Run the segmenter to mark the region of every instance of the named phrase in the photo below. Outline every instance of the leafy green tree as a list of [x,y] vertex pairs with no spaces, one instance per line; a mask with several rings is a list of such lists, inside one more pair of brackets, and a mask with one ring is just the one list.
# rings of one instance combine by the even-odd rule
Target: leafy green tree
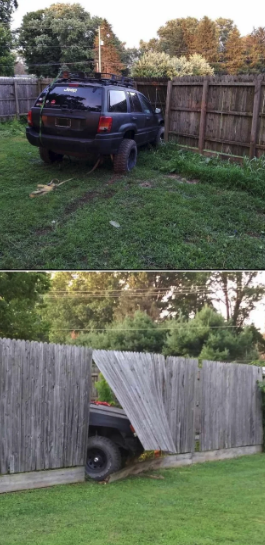
[[133,64],[132,71],[133,76],[138,77],[166,77],[171,78],[175,76],[194,75],[206,75],[208,74],[213,75],[214,71],[204,58],[201,55],[195,54],[188,59],[184,56],[180,57],[171,57],[167,54],[163,52],[162,53],[149,51],[143,55],[140,59]]
[[107,382],[102,373],[99,373],[99,380],[95,383],[95,387],[98,393],[98,400],[101,401],[106,402],[112,405],[116,405],[117,404],[115,396]]
[[223,316],[211,308],[205,307],[192,319],[188,320],[182,317],[167,323],[170,328],[165,345],[164,353],[168,355],[172,355],[188,357],[196,357],[200,359],[205,359],[217,361],[240,362],[247,362],[258,359],[258,350],[265,351],[265,343],[263,337],[253,325],[242,328],[235,328],[231,322],[226,322]]
[[50,342],[66,342],[69,338],[70,332],[79,332],[80,329],[104,329],[106,325],[112,322],[115,309],[118,301],[119,295],[115,296],[115,292],[110,292],[110,290],[119,289],[119,282],[118,278],[114,273],[96,272],[58,272],[53,275],[51,290],[46,298],[47,304],[44,314],[45,319],[50,323]]
[[0,21],[0,76],[13,76],[14,74],[15,55],[10,51],[12,51],[13,43],[12,33],[7,25],[1,25]]
[[184,56],[188,56],[195,53],[193,45],[194,40],[193,39],[199,21],[195,18],[192,17],[180,18],[170,20],[163,26],[158,29],[157,33],[159,38],[152,39],[148,42],[140,41],[140,47],[143,54],[149,51],[163,52],[167,54],[171,57],[175,56],[179,57]]
[[60,66],[66,63],[70,63],[69,68],[73,71],[83,71],[90,73],[94,71],[94,42],[98,27],[102,20],[97,17],[91,17],[80,4],[76,3],[70,5],[61,3],[52,5],[48,8],[27,13],[23,18],[22,24],[18,32],[18,44],[20,48],[20,52],[29,68],[30,73],[34,73],[38,76],[46,76],[55,77],[58,73]]
[[137,311],[133,317],[127,317],[121,321],[113,322],[105,332],[101,333],[92,332],[87,334],[80,335],[77,339],[71,342],[80,346],[89,346],[95,349],[116,350],[128,351],[145,352],[161,353],[166,336],[167,330],[163,329],[157,324],[147,315],[141,311]]
[[7,24],[11,23],[11,18],[14,10],[18,8],[18,4],[17,0],[0,0],[0,24],[1,22]]
[[50,279],[49,275],[45,273],[7,272],[0,272],[0,336],[3,337],[16,339],[35,340],[43,341],[48,339],[48,323],[42,318],[43,302],[44,295],[49,290],[50,284]]

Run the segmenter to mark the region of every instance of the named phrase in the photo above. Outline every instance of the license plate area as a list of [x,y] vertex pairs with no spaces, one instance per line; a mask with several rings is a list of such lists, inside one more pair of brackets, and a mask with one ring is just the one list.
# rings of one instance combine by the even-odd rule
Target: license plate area
[[71,126],[71,120],[66,118],[56,118],[55,121],[55,126],[57,127],[61,127],[66,128],[64,127],[70,128]]

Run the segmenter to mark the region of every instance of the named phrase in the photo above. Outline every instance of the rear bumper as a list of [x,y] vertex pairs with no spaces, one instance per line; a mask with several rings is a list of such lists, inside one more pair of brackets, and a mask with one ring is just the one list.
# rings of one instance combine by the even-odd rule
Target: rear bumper
[[108,155],[117,153],[119,147],[122,140],[122,135],[104,135],[98,134],[93,140],[86,139],[72,138],[46,134],[41,134],[33,128],[27,126],[26,131],[26,135],[29,143],[35,146],[47,148],[53,151],[69,154],[74,153],[86,154],[93,153],[97,153],[103,155]]

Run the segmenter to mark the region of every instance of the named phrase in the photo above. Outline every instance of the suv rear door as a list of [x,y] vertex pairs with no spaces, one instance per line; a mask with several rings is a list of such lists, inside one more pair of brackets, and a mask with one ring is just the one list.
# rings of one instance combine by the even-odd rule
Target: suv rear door
[[[94,85],[85,85],[72,83],[60,84],[55,85],[47,94],[44,107],[42,111],[42,132],[47,134],[66,137],[89,138],[95,138],[98,126],[102,108],[102,87]],[[45,98],[45,93],[42,93],[36,102],[32,110],[32,115],[33,125],[39,127],[40,108]]]
[[150,103],[145,96],[138,92],[139,99],[140,99],[143,111],[145,115],[145,130],[147,134],[146,141],[150,142],[156,138],[158,127],[158,121],[153,109]]

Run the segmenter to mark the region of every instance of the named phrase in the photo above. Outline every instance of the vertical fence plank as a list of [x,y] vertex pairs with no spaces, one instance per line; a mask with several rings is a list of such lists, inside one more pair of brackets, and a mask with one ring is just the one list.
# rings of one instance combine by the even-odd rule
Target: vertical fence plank
[[255,157],[256,152],[256,148],[258,129],[259,114],[260,110],[261,96],[262,76],[258,76],[255,83],[254,99],[253,108],[253,113],[251,130],[250,141],[250,147],[249,156],[251,159]]
[[14,83],[13,81],[14,89],[15,104],[16,118],[19,119],[20,115],[19,104],[18,97],[18,93],[17,82],[14,77]]
[[199,127],[199,143],[198,145],[199,149],[199,153],[203,153],[204,148],[205,136],[206,123],[207,105],[209,83],[208,79],[205,79],[203,85],[202,99],[201,106],[200,126]]
[[167,92],[166,104],[165,117],[165,132],[164,136],[165,142],[168,142],[169,138],[169,137],[170,115],[171,111],[172,89],[172,80],[168,81]]

